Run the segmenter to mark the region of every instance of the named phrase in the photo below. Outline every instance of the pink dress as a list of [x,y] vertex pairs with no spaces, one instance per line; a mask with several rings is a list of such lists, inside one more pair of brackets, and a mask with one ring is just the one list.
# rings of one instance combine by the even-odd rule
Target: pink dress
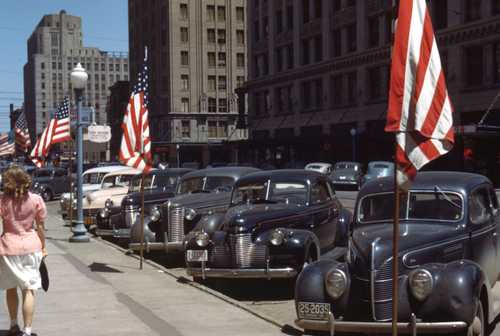
[[7,289],[9,288],[20,287],[24,289],[37,289],[41,287],[41,282],[39,268],[42,258],[42,245],[37,233],[35,225],[36,221],[43,221],[47,215],[45,204],[39,195],[28,193],[24,199],[16,201],[10,197],[4,196],[0,196],[0,217],[3,223],[3,232],[0,238],[0,288]]

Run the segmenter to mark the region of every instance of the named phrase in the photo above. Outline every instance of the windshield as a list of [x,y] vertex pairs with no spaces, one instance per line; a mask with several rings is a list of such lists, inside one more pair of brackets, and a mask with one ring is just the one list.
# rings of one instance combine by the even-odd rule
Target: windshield
[[307,201],[307,187],[305,184],[294,182],[287,182],[271,183],[269,190],[269,194],[267,194],[269,181],[264,182],[257,182],[239,186],[233,193],[231,204],[236,205],[248,203],[248,204],[263,203],[281,203],[301,205],[305,205]]
[[180,183],[179,192],[180,194],[189,193],[198,190],[202,190],[203,188],[204,178],[202,177],[194,177],[196,178],[191,178],[183,180],[181,184]]
[[[438,189],[434,192],[410,192],[408,198],[408,194],[402,194],[400,201],[400,218],[403,220],[426,220],[449,221],[457,221],[461,219],[463,206],[461,197],[455,193],[443,192]],[[358,222],[362,224],[368,223],[392,221],[394,214],[394,197],[393,193],[383,193],[365,196],[360,202],[358,209]]]
[[208,177],[197,177],[184,180],[180,185],[179,189],[179,193],[202,192],[208,192],[216,190],[219,191],[226,191],[230,192],[234,183],[234,179],[232,177],[216,176],[212,176]]
[[[144,177],[144,190],[152,189],[157,187],[157,180],[156,175],[149,175]],[[132,182],[131,180],[129,191],[133,192],[137,192],[140,191],[142,176],[138,175],[140,176],[137,176],[133,177]]]
[[97,184],[101,183],[102,180],[105,175],[105,173],[88,173],[83,175],[83,183],[86,184]]
[[132,178],[133,178],[133,175],[112,175],[114,176],[109,176],[103,179],[102,185],[102,189],[105,189],[115,187],[128,187]]

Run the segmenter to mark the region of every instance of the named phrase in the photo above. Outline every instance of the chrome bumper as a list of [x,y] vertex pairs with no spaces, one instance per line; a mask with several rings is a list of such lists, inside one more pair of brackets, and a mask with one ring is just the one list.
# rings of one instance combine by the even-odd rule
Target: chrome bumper
[[[172,251],[184,251],[185,247],[184,246],[184,242],[169,242],[165,243],[161,242],[148,242],[146,241],[143,243],[144,251],[148,252],[153,251],[163,251],[167,252]],[[141,243],[135,243],[137,242],[133,243],[129,243],[129,249],[135,251],[139,251],[141,247]]]
[[101,229],[97,228],[94,233],[98,236],[111,236],[117,238],[130,238],[130,229]]
[[358,185],[358,182],[354,180],[335,180],[334,179],[333,184],[352,185]]
[[[329,320],[315,320],[299,319],[295,320],[295,324],[300,328],[304,329],[329,332],[332,336],[337,332],[348,332],[377,334],[379,333],[386,334],[391,334],[392,330],[392,322],[367,322],[345,321],[335,320],[332,313]],[[439,322],[417,322],[414,314],[412,314],[410,322],[397,322],[398,333],[407,334],[414,336],[418,334],[445,334],[456,333],[465,330],[468,326],[466,322],[461,321]]]
[[274,278],[291,278],[297,275],[297,271],[295,269],[287,267],[288,268],[265,268],[243,269],[210,268],[204,267],[199,268],[187,268],[187,274],[191,276],[197,277],[201,277],[204,279],[208,277],[223,278],[265,278],[269,279]]

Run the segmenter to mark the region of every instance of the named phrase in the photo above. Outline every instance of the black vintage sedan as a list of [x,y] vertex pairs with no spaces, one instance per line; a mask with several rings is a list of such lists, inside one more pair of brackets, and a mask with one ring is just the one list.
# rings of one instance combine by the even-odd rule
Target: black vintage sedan
[[[130,238],[130,231],[132,226],[136,223],[140,221],[142,196],[140,191],[141,187],[142,175],[139,174],[132,179],[127,196],[124,197],[121,204],[115,205],[108,201],[97,217],[97,228],[95,232],[97,236],[111,236],[118,238],[126,239]],[[145,216],[155,217],[155,207],[175,196],[177,186],[182,176],[192,171],[192,169],[182,168],[170,168],[163,170],[153,170],[144,177],[144,194]]]
[[34,170],[32,175],[33,179],[33,183],[32,190],[35,193],[40,195],[46,202],[52,200],[56,197],[58,197],[70,190],[70,179],[67,170],[60,168],[49,167]]
[[[453,172],[423,172],[418,174],[409,192],[402,194],[400,212],[401,216],[398,258],[398,328],[401,333],[458,333],[466,335],[484,335],[490,322],[494,320],[500,306],[494,302],[493,290],[499,278],[500,271],[498,235],[500,228],[497,196],[490,181],[482,175]],[[307,330],[367,333],[390,333],[392,317],[392,247],[394,196],[393,178],[384,178],[366,183],[359,193],[345,262],[326,258],[306,267],[298,277],[295,294],[297,325]]]
[[186,255],[187,273],[193,277],[234,278],[291,278],[297,275],[304,266],[317,260],[321,253],[333,248],[337,241],[345,241],[347,228],[352,214],[343,209],[335,194],[331,180],[326,176],[315,171],[301,170],[274,170],[251,174],[241,178],[237,183],[232,194],[230,207],[225,215],[206,217],[186,239]]
[[[203,217],[214,213],[225,212],[229,205],[232,190],[235,183],[242,176],[258,171],[258,169],[249,167],[221,167],[217,168],[211,168],[194,171],[183,176],[178,186],[176,196],[159,206],[154,208],[154,215],[150,216],[145,220],[144,229],[144,236],[146,251],[154,250],[173,251],[183,251],[184,247],[185,235],[191,231]],[[136,222],[132,228],[131,242],[128,247],[133,250],[140,250],[140,244],[141,226]]]

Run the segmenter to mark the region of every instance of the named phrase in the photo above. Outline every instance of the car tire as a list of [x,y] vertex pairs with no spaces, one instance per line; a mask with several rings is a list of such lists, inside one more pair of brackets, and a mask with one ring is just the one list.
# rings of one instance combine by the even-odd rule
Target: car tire
[[42,195],[42,199],[46,202],[51,201],[53,199],[53,195],[50,189],[47,189],[43,191],[41,197]]
[[484,314],[483,302],[481,300],[477,300],[479,301],[477,307],[475,315],[473,322],[466,330],[461,333],[457,334],[460,336],[484,336],[486,335],[487,327]]

